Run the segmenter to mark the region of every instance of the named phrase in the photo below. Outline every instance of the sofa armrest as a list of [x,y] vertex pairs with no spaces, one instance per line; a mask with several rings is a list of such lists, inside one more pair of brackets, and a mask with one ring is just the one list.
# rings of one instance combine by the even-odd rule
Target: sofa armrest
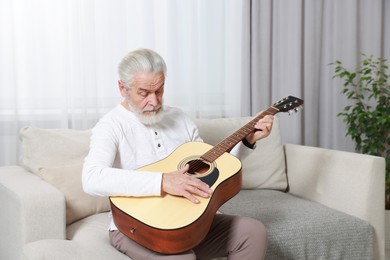
[[0,229],[4,235],[0,238],[0,259],[20,259],[24,244],[37,240],[50,238],[57,239],[65,239],[66,233],[65,216],[66,212],[64,195],[58,190],[37,176],[27,171],[23,168],[19,166],[4,166],[0,168],[0,203],[1,207],[0,220]]
[[384,259],[384,232],[385,228],[384,224],[385,206],[385,158],[361,154],[299,145],[286,144],[285,149],[287,173],[289,185],[289,191],[293,194],[314,201],[343,212],[365,220],[369,222],[374,228],[376,236],[374,239],[378,244],[378,248],[374,249],[379,259]]

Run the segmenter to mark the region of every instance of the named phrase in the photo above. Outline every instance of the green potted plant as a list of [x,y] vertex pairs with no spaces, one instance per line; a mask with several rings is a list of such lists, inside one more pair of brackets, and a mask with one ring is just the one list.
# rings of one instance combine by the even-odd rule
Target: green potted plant
[[389,156],[390,152],[390,83],[387,60],[382,58],[376,58],[362,54],[362,60],[360,66],[354,70],[349,70],[344,67],[341,61],[336,61],[330,65],[336,66],[333,78],[338,78],[343,80],[344,84],[341,91],[351,103],[343,108],[345,109],[337,115],[342,117],[347,126],[347,130],[346,135],[351,137],[355,144],[356,151],[367,154],[384,157],[386,161],[386,209],[390,209],[390,160]]

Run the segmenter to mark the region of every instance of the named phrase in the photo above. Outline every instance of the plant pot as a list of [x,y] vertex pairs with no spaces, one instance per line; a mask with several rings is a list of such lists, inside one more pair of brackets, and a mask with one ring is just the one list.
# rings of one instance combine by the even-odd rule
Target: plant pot
[[390,210],[390,193],[386,193],[385,198],[385,208],[386,210]]

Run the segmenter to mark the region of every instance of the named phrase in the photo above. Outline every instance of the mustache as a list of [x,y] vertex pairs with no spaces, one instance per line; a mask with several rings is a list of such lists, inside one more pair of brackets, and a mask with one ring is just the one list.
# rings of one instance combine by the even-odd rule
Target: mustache
[[162,107],[161,105],[157,106],[154,106],[156,107],[150,106],[149,106],[142,110],[142,112],[155,112],[159,111]]

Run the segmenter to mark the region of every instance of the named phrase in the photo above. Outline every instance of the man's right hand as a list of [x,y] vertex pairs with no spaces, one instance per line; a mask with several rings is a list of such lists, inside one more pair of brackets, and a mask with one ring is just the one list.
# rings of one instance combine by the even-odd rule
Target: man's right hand
[[169,173],[163,173],[162,182],[162,191],[169,194],[178,196],[182,196],[188,199],[194,203],[199,203],[200,201],[193,195],[198,195],[204,198],[208,198],[212,193],[212,191],[208,185],[197,178],[189,175],[187,173],[189,169],[189,165],[186,165],[185,167],[177,171]]

